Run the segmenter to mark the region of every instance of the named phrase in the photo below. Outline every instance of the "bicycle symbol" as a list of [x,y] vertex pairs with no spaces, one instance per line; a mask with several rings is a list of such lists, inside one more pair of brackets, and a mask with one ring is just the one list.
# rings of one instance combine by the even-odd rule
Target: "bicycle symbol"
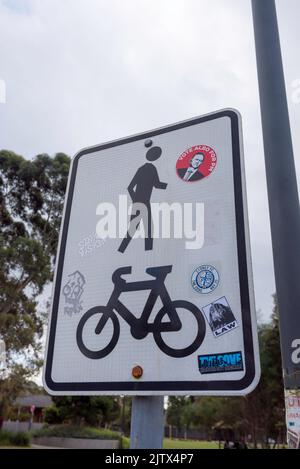
[[[179,358],[188,356],[197,350],[204,340],[206,328],[205,321],[199,309],[193,304],[187,301],[181,300],[172,301],[170,297],[164,282],[167,276],[172,270],[172,266],[163,266],[159,267],[146,268],[146,272],[155,279],[143,281],[127,282],[122,277],[122,275],[132,274],[132,267],[126,267],[117,269],[112,276],[112,280],[114,284],[114,289],[106,306],[95,306],[88,310],[81,318],[78,325],[76,335],[77,344],[81,352],[87,357],[91,359],[99,359],[109,355],[116,345],[119,339],[120,331],[120,325],[116,312],[130,325],[130,330],[132,337],[138,340],[142,340],[150,333],[152,333],[155,341],[160,350],[171,357]],[[173,348],[166,344],[161,333],[169,333],[181,330],[183,326],[179,316],[176,310],[180,308],[190,312],[196,320],[197,324],[197,334],[192,344],[184,348]],[[100,335],[108,323],[113,326],[113,331],[112,336],[108,344],[98,350],[92,350],[84,343],[83,336],[84,328],[89,320],[96,315],[101,315],[94,331],[96,335]],[[140,318],[135,317],[123,303],[118,299],[122,292],[134,292],[143,290],[150,290],[149,295]],[[150,315],[159,296],[163,305],[158,312],[153,322],[149,322]]]
[[196,281],[199,287],[203,289],[211,287],[215,279],[213,274],[209,271],[204,271],[199,274]]

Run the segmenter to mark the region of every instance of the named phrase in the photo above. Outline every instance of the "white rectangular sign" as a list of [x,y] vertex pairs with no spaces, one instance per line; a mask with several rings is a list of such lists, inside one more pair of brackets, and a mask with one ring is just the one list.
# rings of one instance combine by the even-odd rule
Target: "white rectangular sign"
[[229,109],[80,151],[72,161],[59,247],[44,375],[45,387],[50,394],[213,395],[243,395],[253,390],[259,380],[259,363],[247,216],[240,115]]
[[294,449],[300,449],[300,392],[297,390],[289,390],[285,389],[285,401],[286,415],[287,435],[287,439],[289,448]]

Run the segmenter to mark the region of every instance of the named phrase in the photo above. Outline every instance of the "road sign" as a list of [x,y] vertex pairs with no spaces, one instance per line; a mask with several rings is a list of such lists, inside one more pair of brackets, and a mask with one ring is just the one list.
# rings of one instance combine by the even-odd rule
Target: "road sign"
[[214,395],[244,395],[255,387],[259,378],[259,362],[250,255],[240,115],[234,110],[224,110],[212,114],[82,150],[74,158],[71,167],[62,226],[54,286],[52,312],[49,327],[44,382],[50,394]]

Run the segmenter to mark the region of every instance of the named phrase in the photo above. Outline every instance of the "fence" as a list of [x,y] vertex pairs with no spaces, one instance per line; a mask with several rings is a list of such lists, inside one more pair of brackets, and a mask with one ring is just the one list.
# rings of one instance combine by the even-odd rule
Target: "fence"
[[42,423],[31,423],[31,425],[29,421],[21,421],[23,422],[17,421],[13,421],[7,420],[9,421],[4,421],[3,424],[2,428],[3,430],[7,430],[13,432],[26,432],[30,430],[38,430],[42,428],[44,424]]

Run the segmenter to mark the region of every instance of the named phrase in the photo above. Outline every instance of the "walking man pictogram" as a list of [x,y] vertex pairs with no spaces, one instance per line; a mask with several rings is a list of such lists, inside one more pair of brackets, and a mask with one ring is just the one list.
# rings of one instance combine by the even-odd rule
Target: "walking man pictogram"
[[[151,196],[154,188],[163,190],[167,188],[167,184],[160,181],[156,167],[151,163],[146,163],[138,169],[128,187],[128,191],[133,203],[134,204],[143,204],[143,210],[135,210],[134,206],[132,210],[129,227],[127,233],[118,250],[119,252],[124,253],[128,246],[142,219],[145,232],[145,250],[148,251],[153,249],[153,240],[152,235],[153,227],[151,211]],[[149,161],[155,161],[160,158],[162,151],[160,147],[156,146],[149,149],[146,154],[146,159]],[[144,146],[149,147],[153,143],[150,141],[146,141]]]

